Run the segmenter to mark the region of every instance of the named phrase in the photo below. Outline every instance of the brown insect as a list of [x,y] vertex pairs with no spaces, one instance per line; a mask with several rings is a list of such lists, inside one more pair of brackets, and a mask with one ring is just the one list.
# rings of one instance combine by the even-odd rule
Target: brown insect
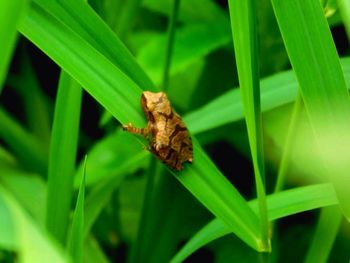
[[154,93],[149,91],[143,91],[141,98],[141,105],[144,112],[147,117],[148,121],[146,128],[136,128],[130,123],[123,126],[123,129],[131,133],[143,135],[149,142],[149,151],[155,155],[164,163],[176,170],[182,170],[184,161],[192,163],[193,157],[192,144],[190,136],[188,131],[180,116],[173,110],[165,93],[163,92]]

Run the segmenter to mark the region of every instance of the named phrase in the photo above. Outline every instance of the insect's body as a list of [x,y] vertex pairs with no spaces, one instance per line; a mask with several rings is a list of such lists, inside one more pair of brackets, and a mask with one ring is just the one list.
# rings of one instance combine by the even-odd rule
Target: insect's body
[[141,102],[142,108],[148,119],[147,127],[143,129],[136,128],[129,124],[123,127],[124,129],[130,132],[145,135],[143,136],[148,137],[149,141],[150,151],[158,157],[162,161],[173,169],[178,170],[182,170],[182,164],[187,161],[191,163],[193,158],[192,147],[192,143],[187,129],[181,118],[172,108],[166,94],[162,92],[156,93],[145,91],[141,97]]

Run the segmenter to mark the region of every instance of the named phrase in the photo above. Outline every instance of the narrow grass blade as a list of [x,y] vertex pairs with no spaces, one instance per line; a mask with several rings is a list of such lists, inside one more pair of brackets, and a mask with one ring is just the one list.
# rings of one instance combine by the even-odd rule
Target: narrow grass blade
[[[267,198],[269,210],[268,212],[270,221],[296,214],[302,212],[327,206],[335,205],[338,202],[333,188],[331,184],[321,184],[317,185],[307,186],[280,192],[276,194],[270,195]],[[210,242],[230,233],[230,232],[226,225],[220,219],[214,219],[197,232],[177,253],[173,258],[171,262],[182,262],[187,257],[197,250]],[[249,201],[249,205],[257,212],[257,200]]]
[[1,227],[11,228],[13,225],[13,231],[12,236],[14,237],[16,249],[18,256],[19,262],[23,262],[27,263],[40,261],[45,262],[52,262],[59,263],[68,262],[68,260],[64,255],[62,251],[55,243],[51,241],[47,234],[41,231],[41,228],[35,225],[35,224],[9,193],[0,185],[0,207],[6,207],[9,214],[4,216],[11,220],[10,224],[6,225],[0,224]]
[[330,254],[333,245],[339,229],[342,218],[342,215],[339,206],[331,206],[329,207],[324,207],[321,211],[320,217],[318,223],[312,242],[307,254],[306,258],[304,262],[309,263],[316,263],[328,262],[328,258]]
[[14,0],[10,1],[4,0],[0,0],[0,37],[1,41],[0,48],[0,95],[2,90],[4,81],[7,73],[8,68],[12,55],[15,45],[17,37],[17,27],[18,23],[20,23],[27,8],[28,2],[27,0]]
[[49,100],[42,90],[30,59],[28,52],[22,47],[20,54],[20,72],[17,74],[9,75],[6,83],[18,92],[24,105],[24,112],[26,119],[26,123],[32,134],[36,136],[47,149],[49,148],[49,144],[51,132],[51,121],[50,117]]
[[165,57],[162,86],[162,90],[165,91],[169,88],[169,75],[171,64],[175,40],[176,24],[181,0],[174,0],[172,11],[170,18],[167,35],[167,43],[166,48]]
[[[184,118],[189,128],[193,134],[195,134],[219,127],[226,124],[240,120],[244,117],[243,112],[243,106],[240,98],[239,89],[235,88],[225,93],[202,107],[187,114]],[[297,80],[293,71],[286,71],[268,77],[261,80],[261,110],[265,112],[272,109],[294,101],[296,97],[298,86]],[[341,62],[348,86],[350,89],[350,58],[341,58]]]
[[63,245],[66,240],[67,231],[73,188],[73,177],[75,168],[79,129],[80,113],[82,90],[78,84],[63,71],[62,72],[60,78],[55,108],[50,150],[50,157],[48,175],[47,210],[46,219],[47,230]]
[[240,1],[230,0],[229,5],[230,15],[234,46],[242,99],[243,103],[248,134],[249,144],[253,162],[256,187],[259,204],[261,250],[264,251],[270,251],[271,247],[268,234],[269,230],[265,189],[265,174],[263,149],[262,128],[260,101],[259,70],[258,63],[257,40],[256,17],[256,0]]
[[83,174],[78,195],[76,205],[74,212],[71,228],[67,243],[67,249],[72,258],[75,262],[79,263],[83,261],[83,256],[84,236],[85,238],[84,231],[84,211],[85,189],[85,177],[86,171],[85,169],[87,160],[87,156],[85,156]]
[[36,137],[24,130],[19,123],[12,118],[1,106],[0,109],[0,136],[3,140],[14,153],[18,160],[22,163],[24,167],[29,168],[30,170],[38,172],[42,174],[46,174],[47,170],[47,150]]
[[350,161],[350,137],[348,132],[350,128],[350,108],[348,91],[336,49],[319,0],[288,0],[284,1],[272,0],[273,6],[286,48],[293,68],[296,74],[307,113],[319,148],[320,156],[324,163],[329,179],[334,185],[339,199],[339,203],[345,216],[350,220],[350,198],[348,174]]

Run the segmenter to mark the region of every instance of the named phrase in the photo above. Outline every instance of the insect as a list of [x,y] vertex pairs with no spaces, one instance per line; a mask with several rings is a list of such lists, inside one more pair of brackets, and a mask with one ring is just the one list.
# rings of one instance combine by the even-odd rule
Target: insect
[[148,120],[146,128],[136,128],[130,123],[123,126],[123,129],[131,133],[143,135],[144,137],[148,139],[149,145],[148,150],[154,154],[159,159],[170,167],[178,171],[183,168],[183,163],[186,162],[192,163],[193,157],[193,152],[191,139],[188,131],[180,116],[173,110],[169,101],[165,93],[163,92],[154,93],[149,91],[143,91],[141,98],[141,106]]

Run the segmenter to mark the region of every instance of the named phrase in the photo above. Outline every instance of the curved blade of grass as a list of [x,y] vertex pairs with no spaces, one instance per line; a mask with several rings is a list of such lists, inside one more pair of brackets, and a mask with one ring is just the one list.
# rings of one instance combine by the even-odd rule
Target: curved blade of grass
[[[191,132],[195,134],[208,130],[236,121],[241,120],[244,116],[242,103],[240,98],[239,89],[235,88],[227,92],[200,108],[187,114],[184,118]],[[290,70],[270,76],[261,80],[261,110],[266,111],[294,101],[297,93],[298,85],[294,72]],[[340,59],[348,85],[350,89],[350,57]]]
[[22,128],[20,124],[15,121],[0,105],[0,136],[3,140],[15,154],[19,161],[23,163],[23,165],[31,170],[44,174],[47,172],[47,150],[36,137],[35,137]]
[[350,128],[350,114],[349,95],[335,46],[319,0],[272,0],[273,7],[292,66],[296,74],[305,106],[319,149],[320,155],[325,164],[329,179],[334,184],[341,207],[345,216],[350,220],[350,191],[350,182],[348,175],[350,160],[350,137],[348,132]]
[[[310,210],[322,207],[334,205],[338,203],[334,190],[331,184],[320,184],[318,185],[306,186],[284,191],[271,195],[267,196],[269,220],[271,221],[291,215]],[[177,253],[173,258],[171,262],[182,262],[187,257],[197,250],[210,242],[230,233],[226,225],[220,219],[214,219],[197,232]],[[257,200],[249,201],[249,205],[257,212]]]
[[85,156],[83,174],[79,190],[78,196],[74,213],[71,227],[69,237],[67,243],[67,249],[73,260],[78,263],[83,261],[83,256],[84,234],[84,211],[85,189],[85,176],[86,172],[85,168],[86,166],[87,156]]
[[54,16],[82,38],[110,61],[132,79],[141,87],[148,90],[156,90],[154,84],[137,63],[131,53],[117,36],[94,11],[85,1],[79,1],[61,0],[57,1],[35,0],[36,3],[47,12]]
[[19,262],[37,262],[39,258],[43,262],[69,262],[62,252],[50,238],[37,227],[27,214],[23,210],[14,199],[1,185],[0,188],[0,207],[6,207],[9,213],[5,216],[12,221],[7,225],[1,225],[1,227],[11,228],[13,225],[13,229],[12,235],[15,241],[16,249],[18,253]]
[[79,129],[80,113],[82,93],[81,87],[66,73],[62,70],[60,78],[55,108],[51,141],[48,175],[47,205],[46,224],[48,230],[61,244],[65,243],[66,239],[69,217],[73,188],[73,177],[75,168]]
[[[92,47],[63,24],[37,5],[33,5],[21,28],[21,32],[37,45],[79,82],[94,97],[122,123],[131,122],[140,127],[145,123],[139,104],[141,90],[125,75]],[[257,217],[251,210],[238,192],[217,169],[203,151],[198,143],[194,139],[194,163],[187,168],[178,178],[196,197],[203,204],[218,217],[223,219],[235,233],[252,247],[259,250],[257,238],[259,234]]]
[[320,219],[319,219],[315,234],[314,235],[313,240],[307,254],[306,258],[304,262],[309,263],[317,262],[320,263],[324,262],[328,262],[328,258],[330,253],[339,229],[342,218],[342,215],[339,206],[332,206],[328,207],[324,207],[321,211]]
[[136,107],[140,102],[141,89],[120,70],[115,66],[105,57],[59,20],[33,2],[22,26],[18,28],[24,35],[34,43],[75,79],[100,103],[115,117],[123,123],[133,122],[137,127],[146,124],[142,116],[140,107]]
[[17,37],[17,25],[22,20],[23,16],[26,11],[28,2],[27,0],[14,0],[10,1],[4,0],[0,0],[0,37],[1,41],[0,48],[0,95],[2,90],[4,81],[7,73],[8,68],[15,45]]
[[239,80],[242,99],[245,115],[245,119],[247,127],[250,150],[252,156],[254,171],[256,188],[259,205],[261,250],[270,252],[271,248],[269,237],[269,231],[265,187],[265,175],[264,160],[261,116],[260,99],[259,74],[257,44],[256,13],[256,0],[240,1],[229,0],[229,5],[231,25]]

